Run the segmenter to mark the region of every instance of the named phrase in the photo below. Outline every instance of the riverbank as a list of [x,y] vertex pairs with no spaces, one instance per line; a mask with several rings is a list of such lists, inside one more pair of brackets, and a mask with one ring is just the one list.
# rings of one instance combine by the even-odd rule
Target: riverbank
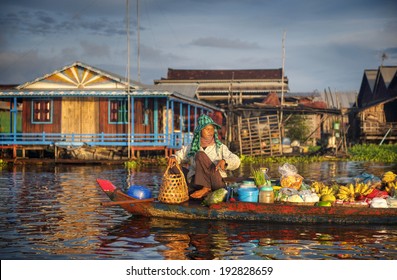
[[[397,162],[397,144],[378,145],[372,144],[366,145],[356,145],[349,148],[348,154],[331,155],[333,154],[319,155],[312,153],[294,155],[271,157],[261,157],[241,156],[242,164],[258,164],[279,163],[281,164],[287,162],[294,164],[295,163],[304,163],[330,161],[355,161],[378,162]],[[87,164],[92,165],[122,165],[128,168],[134,168],[141,165],[154,165],[159,166],[166,165],[167,161],[164,156],[148,156],[132,159],[128,161],[124,160],[104,160],[106,159],[95,160],[51,158],[4,158],[0,159],[0,166],[5,165],[12,164],[16,165],[27,164],[42,165],[47,164],[78,164],[83,165]]]

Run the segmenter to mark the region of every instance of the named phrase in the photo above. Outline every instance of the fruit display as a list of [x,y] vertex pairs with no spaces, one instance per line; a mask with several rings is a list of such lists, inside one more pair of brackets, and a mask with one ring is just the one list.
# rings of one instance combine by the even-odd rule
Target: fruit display
[[397,188],[397,182],[389,182],[391,183],[387,183],[387,185],[385,187],[385,191],[388,192],[389,195],[393,197],[395,196],[395,192]]
[[393,171],[387,171],[389,172],[385,172],[382,177],[382,182],[386,184],[389,183],[390,183],[396,180],[397,175],[392,172]]
[[325,185],[323,182],[314,181],[311,186],[311,190],[316,193],[320,197],[324,195],[328,195],[330,194],[335,195],[338,189],[338,186],[336,185],[329,186]]
[[353,202],[357,200],[361,200],[362,199],[372,192],[374,188],[373,189],[370,185],[363,183],[356,183],[355,185],[351,184],[349,184],[346,186],[340,186],[337,194],[337,198],[344,201]]
[[396,207],[397,203],[397,175],[391,171],[385,172],[380,178],[372,174],[364,173],[352,178],[343,184],[335,183],[326,183],[318,181],[313,181],[310,186],[300,180],[304,179],[298,173],[294,166],[289,165],[279,168],[280,173],[283,175],[280,179],[281,188],[277,194],[275,201],[300,203],[304,202],[307,204],[312,203],[318,206],[337,206],[360,207],[386,207],[382,200],[382,206],[379,202],[374,203],[380,199],[387,201],[387,207]]
[[394,173],[390,171],[386,172],[385,172],[382,177],[382,186],[385,192],[386,191],[391,197],[395,197],[396,196],[397,182],[397,174]]

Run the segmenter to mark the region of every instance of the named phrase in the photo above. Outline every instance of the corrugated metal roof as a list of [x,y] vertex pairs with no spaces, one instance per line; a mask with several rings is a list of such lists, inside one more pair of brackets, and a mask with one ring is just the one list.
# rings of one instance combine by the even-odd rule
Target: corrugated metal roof
[[315,91],[313,92],[289,92],[284,95],[285,98],[295,98],[300,99],[305,97],[310,99],[314,101],[322,101],[326,103],[328,108],[349,108],[353,107],[356,102],[356,99],[358,94],[356,91],[340,92],[328,92],[330,91],[322,92]]
[[348,92],[326,92],[320,93],[321,97],[322,100],[327,103],[328,108],[339,108],[337,109],[346,108],[351,108],[355,105],[357,98],[358,92],[356,91],[350,91]]
[[117,95],[119,96],[126,95],[126,91],[86,91],[82,90],[82,91],[77,90],[65,91],[59,90],[61,91],[45,91],[41,90],[33,91],[29,90],[29,91],[14,90],[12,91],[0,91],[0,97],[18,97],[41,96],[94,96],[104,96]]
[[157,85],[147,86],[147,89],[159,90],[163,90],[171,92],[177,92],[191,98],[195,98],[198,86],[199,85],[185,84],[159,84]]
[[269,79],[282,79],[282,68],[276,69],[221,69],[213,70],[205,69],[201,70],[185,69],[176,69],[168,68],[167,78],[161,80],[230,80]]

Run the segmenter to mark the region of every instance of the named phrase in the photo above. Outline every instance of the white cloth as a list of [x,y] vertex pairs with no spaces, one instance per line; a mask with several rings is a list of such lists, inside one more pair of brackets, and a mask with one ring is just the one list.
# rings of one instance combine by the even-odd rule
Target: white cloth
[[[199,150],[205,152],[209,158],[215,165],[221,160],[224,159],[227,165],[225,169],[228,170],[234,170],[238,168],[241,162],[239,157],[235,154],[230,151],[226,145],[222,144],[217,153],[216,146],[215,142],[213,145],[209,146],[204,149],[201,146]],[[189,171],[187,177],[188,182],[190,182],[195,173],[195,162],[194,157],[188,158],[187,156],[190,149],[190,145],[184,146],[180,150],[176,151],[175,156],[178,163],[189,163]],[[220,174],[223,178],[227,177],[226,171],[219,170]]]

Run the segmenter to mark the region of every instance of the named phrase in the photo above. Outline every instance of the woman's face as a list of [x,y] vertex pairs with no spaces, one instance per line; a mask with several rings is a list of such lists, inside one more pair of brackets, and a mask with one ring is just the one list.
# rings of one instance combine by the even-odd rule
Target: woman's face
[[208,125],[204,127],[201,132],[201,136],[204,138],[207,138],[214,137],[215,129],[213,125]]

